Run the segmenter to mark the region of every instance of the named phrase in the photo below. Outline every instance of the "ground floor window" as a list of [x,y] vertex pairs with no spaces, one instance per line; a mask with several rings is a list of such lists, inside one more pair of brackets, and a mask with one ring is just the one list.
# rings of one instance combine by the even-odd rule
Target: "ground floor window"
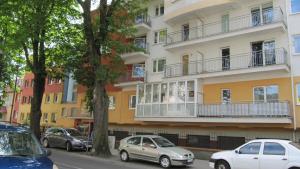
[[236,148],[245,143],[245,137],[235,137],[223,136],[219,136],[217,137],[218,141],[218,149],[229,150],[235,149]]
[[187,146],[192,147],[206,148],[210,148],[210,136],[208,135],[187,135]]
[[52,113],[51,116],[51,121],[52,123],[56,123],[56,113]]
[[179,135],[177,134],[170,134],[160,133],[159,135],[167,139],[173,143],[173,144],[178,145],[179,141]]

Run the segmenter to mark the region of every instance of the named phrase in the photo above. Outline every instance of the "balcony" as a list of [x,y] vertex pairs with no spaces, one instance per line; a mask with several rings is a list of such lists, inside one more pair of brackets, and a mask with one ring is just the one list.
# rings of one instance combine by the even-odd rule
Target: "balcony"
[[136,16],[135,21],[135,27],[137,30],[136,34],[138,35],[142,35],[147,33],[147,32],[151,30],[151,22],[150,18],[147,14],[144,14]]
[[215,123],[258,123],[281,124],[288,124],[292,122],[290,112],[290,106],[289,102],[285,101],[276,101],[272,102],[244,102],[240,103],[220,104],[208,104],[188,103],[166,104],[162,103],[158,103],[138,104],[136,111],[135,120],[142,121],[186,122],[192,122]]
[[261,51],[256,51],[248,53],[227,56],[209,59],[204,59],[192,62],[185,64],[182,63],[170,65],[166,65],[164,75],[165,78],[169,78],[185,76],[197,76],[197,78],[214,77],[240,74],[261,72],[274,71],[281,71],[288,72],[289,69],[286,50],[283,48],[274,49]]
[[165,48],[168,49],[174,49],[202,43],[215,40],[236,36],[243,35],[260,32],[267,32],[273,30],[284,30],[286,29],[284,17],[283,13],[281,8],[272,8],[270,9],[266,9],[261,12],[260,11],[256,12],[252,12],[251,14],[230,18],[227,20],[204,24],[202,26],[190,28],[185,28],[185,30],[182,30],[168,34],[167,36],[167,40]]
[[165,16],[164,19],[166,22],[170,22],[172,23],[184,20],[184,19],[194,17],[199,13],[208,15],[209,14],[218,12],[222,10],[224,11],[233,8],[230,6],[234,5],[236,0],[177,0],[172,2],[168,0],[165,0],[166,6]]
[[132,64],[139,63],[147,61],[146,60],[149,56],[149,44],[145,42],[135,41],[134,44],[137,49],[138,47],[138,50],[128,49],[125,53],[121,55],[121,57],[124,61],[125,64]]
[[66,118],[73,119],[93,119],[93,114],[89,113],[85,108],[84,110],[81,111],[83,112],[72,112],[72,111],[67,113]]
[[145,73],[144,67],[137,67],[133,70],[131,70],[126,72],[122,75],[120,76],[115,85],[117,87],[123,87],[134,86],[140,83],[144,82],[146,75],[146,71]]

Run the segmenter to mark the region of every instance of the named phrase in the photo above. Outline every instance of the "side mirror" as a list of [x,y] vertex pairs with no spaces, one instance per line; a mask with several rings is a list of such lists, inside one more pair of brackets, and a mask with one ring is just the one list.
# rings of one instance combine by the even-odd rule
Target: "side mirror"
[[237,154],[240,154],[239,150],[235,150],[236,155]]
[[45,149],[44,148],[44,152],[46,156],[50,156],[52,154],[51,150]]
[[156,149],[157,148],[153,143],[152,145],[151,143],[150,148]]

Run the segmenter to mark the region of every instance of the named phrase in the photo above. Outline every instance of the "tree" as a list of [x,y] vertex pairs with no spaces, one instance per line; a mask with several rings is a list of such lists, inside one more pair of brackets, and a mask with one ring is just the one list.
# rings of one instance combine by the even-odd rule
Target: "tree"
[[78,8],[76,1],[68,0],[14,0],[1,0],[0,5],[0,35],[4,40],[3,51],[16,62],[18,62],[23,59],[26,61],[26,70],[31,71],[34,75],[33,98],[31,103],[30,122],[30,127],[36,136],[40,138],[41,105],[43,96],[46,77],[58,73],[62,73],[63,69],[64,58],[68,55],[77,54],[75,42],[80,41],[81,34],[75,22],[77,20],[79,15]]
[[75,77],[79,83],[87,86],[88,90],[87,94],[88,98],[88,102],[93,113],[94,119],[94,130],[95,134],[94,147],[95,151],[93,155],[107,157],[111,155],[108,143],[108,111],[109,101],[106,89],[105,87],[109,84],[114,82],[122,73],[123,69],[120,54],[129,48],[134,48],[131,43],[127,42],[126,39],[134,36],[135,29],[133,28],[134,18],[141,10],[141,4],[146,2],[141,0],[112,0],[110,4],[108,4],[107,0],[100,0],[100,4],[98,9],[92,12],[91,9],[92,0],[77,0],[83,11],[82,15],[83,19],[83,30],[86,43],[86,54],[76,60],[79,62],[73,62],[78,66],[74,70]]

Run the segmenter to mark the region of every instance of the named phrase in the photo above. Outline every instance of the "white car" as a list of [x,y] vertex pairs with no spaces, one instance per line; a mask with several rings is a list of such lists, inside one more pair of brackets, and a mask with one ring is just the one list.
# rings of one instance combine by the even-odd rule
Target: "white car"
[[297,144],[290,141],[285,140],[269,139],[260,139],[258,140],[253,140],[241,146],[234,150],[228,151],[223,151],[215,153],[211,156],[209,163],[209,167],[216,169],[300,169],[300,146]]

